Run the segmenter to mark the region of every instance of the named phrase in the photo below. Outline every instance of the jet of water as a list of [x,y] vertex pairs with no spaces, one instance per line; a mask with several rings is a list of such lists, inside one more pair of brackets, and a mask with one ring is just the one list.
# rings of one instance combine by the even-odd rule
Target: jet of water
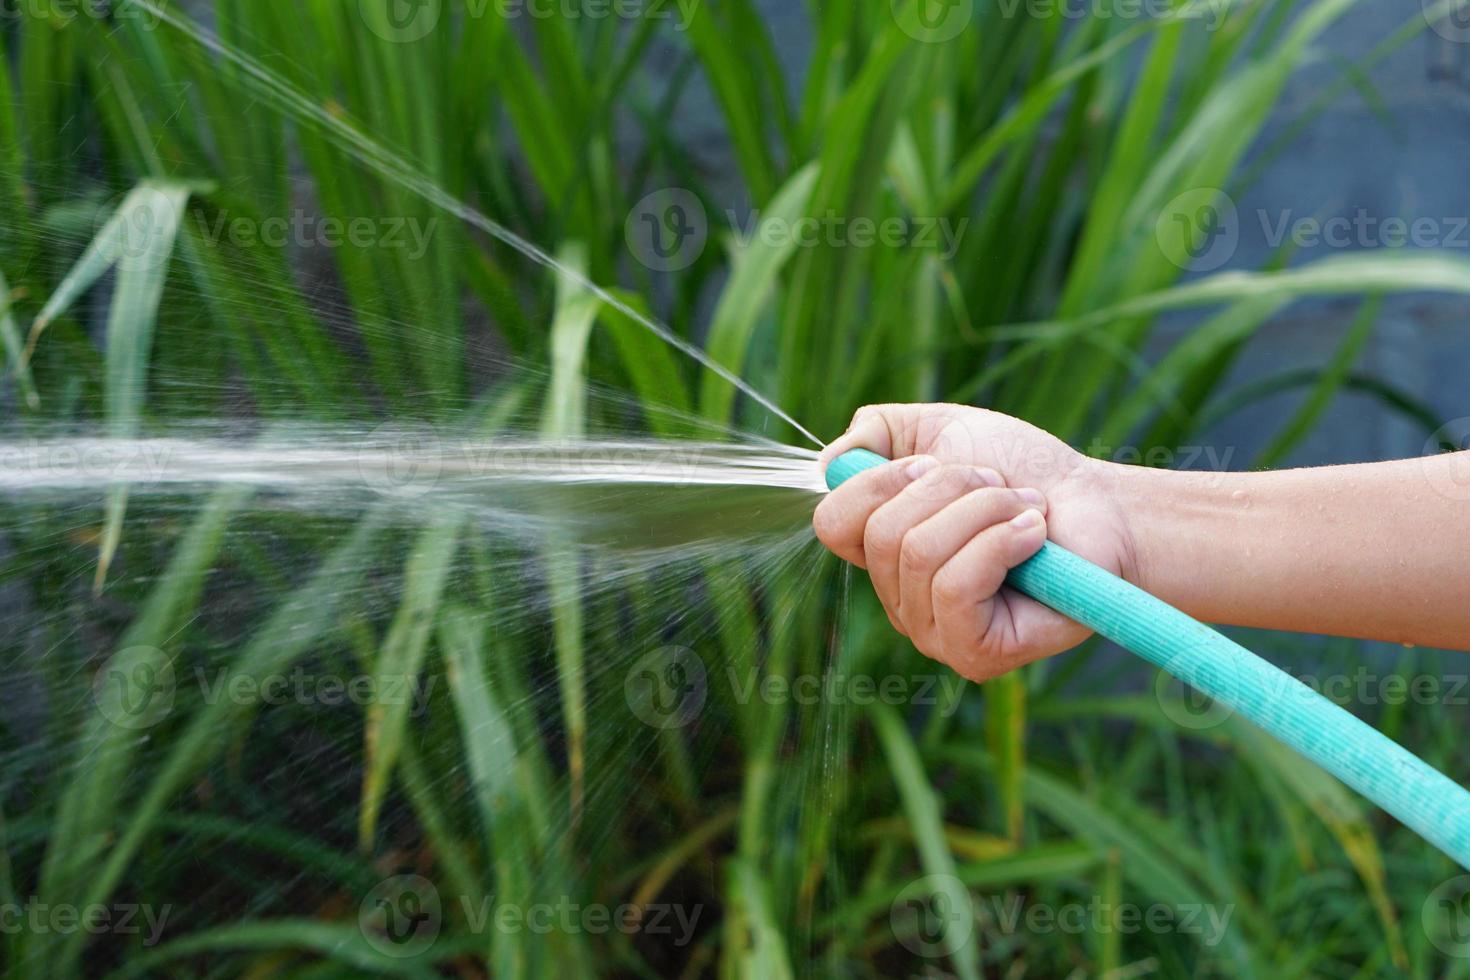
[[572,541],[644,553],[670,547],[720,548],[723,542],[808,541],[813,499],[827,490],[814,451],[772,443],[719,443],[688,440],[587,440],[563,442],[516,438],[456,438],[426,430],[377,431],[364,435],[348,429],[304,428],[277,431],[254,441],[189,434],[147,439],[64,437],[0,443],[0,494],[23,502],[33,492],[50,502],[66,494],[88,499],[113,487],[127,487],[131,496],[169,499],[227,485],[261,494],[263,500],[321,514],[353,513],[375,506],[410,524],[436,520],[454,513],[515,538]]
[[414,168],[404,156],[395,152],[341,116],[333,114],[248,54],[232,47],[188,19],[149,0],[133,0],[140,7],[238,68],[258,87],[259,92],[297,120],[316,125],[333,138],[338,145],[377,172],[439,208],[490,235],[535,262],[576,284],[737,388],[818,446],[826,444],[762,393],[693,344],[674,333],[669,327],[642,313],[532,243],[461,200]]
[[341,433],[316,433],[243,444],[225,439],[175,438],[136,439],[64,438],[0,443],[0,490],[85,489],[125,485],[137,488],[232,484],[268,489],[337,485],[409,492],[442,484],[479,487],[552,485],[757,487],[826,492],[814,451],[771,443],[749,444],[643,440],[584,440],[568,442],[511,439],[443,441],[431,434],[407,430],[357,439]]

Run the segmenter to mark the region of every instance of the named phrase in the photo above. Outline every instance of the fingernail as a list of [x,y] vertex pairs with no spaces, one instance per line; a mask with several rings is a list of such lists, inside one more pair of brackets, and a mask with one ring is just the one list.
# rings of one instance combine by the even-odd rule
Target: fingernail
[[1044,517],[1038,510],[1027,510],[1010,521],[1011,526],[1017,530],[1028,531],[1040,527],[1044,524]]
[[1045,505],[1045,498],[1041,492],[1033,488],[1021,488],[1016,491],[1017,495],[1025,502],[1036,507],[1041,507]]
[[996,470],[988,468],[978,468],[976,471],[977,476],[987,487],[1000,487],[1004,485],[1004,481],[1002,477]]
[[932,470],[938,465],[938,460],[931,456],[922,456],[917,458],[905,468],[905,476],[910,480],[915,480]]

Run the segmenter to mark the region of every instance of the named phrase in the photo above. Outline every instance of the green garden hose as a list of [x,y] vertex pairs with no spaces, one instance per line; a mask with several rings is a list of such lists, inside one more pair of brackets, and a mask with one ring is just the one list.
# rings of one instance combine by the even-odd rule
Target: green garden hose
[[[1470,792],[1350,713],[1221,634],[1104,569],[1048,541],[1036,555],[1010,572],[1007,584],[1138,655],[1254,724],[1316,763],[1385,810],[1464,867],[1470,870]],[[852,476],[889,461],[867,450],[853,450],[834,460],[825,473],[828,486],[834,490]]]

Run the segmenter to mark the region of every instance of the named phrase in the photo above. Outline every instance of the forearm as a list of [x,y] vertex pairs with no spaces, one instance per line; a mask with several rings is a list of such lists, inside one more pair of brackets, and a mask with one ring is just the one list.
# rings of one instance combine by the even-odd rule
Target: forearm
[[1200,619],[1217,623],[1349,636],[1470,651],[1470,455],[1458,454],[1394,462],[1252,473],[1202,473],[1108,465],[1104,479],[1113,483],[1132,533],[1136,556],[1129,576],[1147,590]]

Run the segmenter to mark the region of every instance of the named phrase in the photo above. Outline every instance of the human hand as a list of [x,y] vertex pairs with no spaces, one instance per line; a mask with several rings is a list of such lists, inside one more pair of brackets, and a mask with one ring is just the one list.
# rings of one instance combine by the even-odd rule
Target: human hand
[[1033,556],[1048,538],[1130,581],[1136,581],[1132,532],[1110,484],[1108,464],[1088,458],[1044,431],[1018,419],[974,407],[939,404],[869,406],[857,412],[847,432],[822,453],[822,466],[850,449],[866,448],[895,461],[853,477],[822,501],[813,519],[817,536],[834,553],[868,571],[889,619],[922,652],[972,680],[982,681],[1074,646],[1090,635],[1085,627],[1002,585],[1009,570]]

